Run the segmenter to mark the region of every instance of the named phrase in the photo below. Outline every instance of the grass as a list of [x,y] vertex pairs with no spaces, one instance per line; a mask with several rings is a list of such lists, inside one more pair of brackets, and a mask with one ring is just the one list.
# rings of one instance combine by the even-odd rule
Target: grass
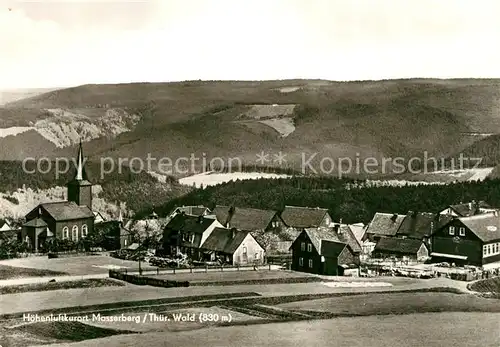
[[487,294],[492,294],[496,297],[500,298],[500,277],[495,277],[488,279],[482,280],[472,283],[467,286],[468,289],[474,291]]
[[58,340],[69,341],[81,341],[91,339],[101,338],[121,334],[129,334],[134,332],[110,329],[92,326],[78,322],[38,322],[36,323],[23,325],[16,328],[18,330],[43,337],[48,338],[54,338]]
[[55,276],[59,276],[68,275],[68,273],[66,272],[43,269],[28,268],[22,267],[17,267],[5,265],[0,265],[0,280],[9,279],[31,277],[38,277]]
[[124,286],[125,284],[121,282],[109,279],[84,279],[86,280],[73,281],[57,282],[53,282],[30,284],[10,286],[4,286],[0,287],[0,294],[12,294],[30,292],[35,292],[55,290],[66,289],[87,288],[91,288],[111,286]]
[[305,279],[313,281],[322,281],[319,277],[297,272],[274,270],[261,270],[257,271],[250,270],[232,271],[228,270],[224,271],[217,271],[201,272],[202,270],[196,270],[200,272],[189,273],[163,274],[156,276],[147,276],[151,277],[169,280],[184,281],[189,281],[192,286],[194,283],[209,282],[241,281],[264,280],[282,280],[284,281],[288,279]]

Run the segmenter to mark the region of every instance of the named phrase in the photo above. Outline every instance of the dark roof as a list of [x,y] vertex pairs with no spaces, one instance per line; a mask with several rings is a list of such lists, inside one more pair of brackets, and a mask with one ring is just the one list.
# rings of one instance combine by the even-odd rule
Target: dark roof
[[[266,229],[269,225],[276,214],[276,212],[271,210],[263,210],[250,208],[246,208],[223,206],[217,205],[213,211],[217,219],[222,225],[227,226],[226,223],[229,222],[229,228],[235,228],[239,230],[253,231]],[[232,213],[229,210],[235,209]]]
[[494,213],[489,213],[466,217],[458,218],[464,225],[480,239],[484,242],[488,242],[500,239],[500,217]]
[[97,232],[105,232],[106,234],[110,234],[121,235],[121,236],[130,234],[130,231],[124,227],[122,223],[119,221],[114,220],[110,221],[104,221],[100,223],[95,224],[94,229]]
[[464,217],[472,216],[478,213],[480,208],[491,209],[492,207],[484,201],[474,201],[467,203],[462,203],[448,206],[452,209],[452,210],[456,212],[459,216]]
[[338,258],[341,253],[345,248],[349,248],[349,246],[344,243],[325,240],[326,241],[322,241],[321,246],[321,255],[322,255],[327,258]]
[[432,231],[438,226],[436,225],[437,219],[437,215],[432,213],[422,212],[417,212],[409,211],[405,218],[403,220],[396,234],[397,236],[404,235],[411,238],[420,239],[431,235]]
[[395,236],[399,228],[405,217],[405,215],[394,214],[386,213],[382,213],[376,212],[372,220],[369,224],[365,233],[383,236]]
[[31,220],[23,224],[23,226],[30,227],[46,227],[48,226],[46,222],[42,219],[40,218],[36,218]]
[[73,202],[67,201],[60,202],[48,203],[40,204],[37,208],[41,207],[42,208],[57,221],[69,220],[90,218],[94,218],[94,214],[90,208],[86,206],[80,206]]
[[305,228],[304,231],[307,235],[311,241],[311,242],[319,254],[322,255],[321,250],[322,250],[321,246],[322,242],[326,241],[337,242],[342,242],[338,238],[336,233],[333,228],[320,227],[318,228]]
[[242,243],[249,233],[248,231],[244,231],[234,230],[222,228],[215,228],[208,237],[200,248],[207,250],[216,251],[225,253],[229,254],[233,254],[236,250]]
[[178,207],[173,211],[183,212],[186,214],[196,216],[200,216],[204,214],[208,209],[207,207],[201,206],[181,206],[183,207]]
[[328,210],[323,208],[315,208],[292,206],[285,206],[285,208],[281,214],[281,218],[285,224],[290,227],[302,228],[319,227],[325,216],[328,212]]
[[338,239],[342,242],[349,245],[351,249],[354,253],[360,253],[362,250],[362,248],[352,231],[349,225],[343,224],[341,226],[340,224],[337,234]]
[[178,214],[171,220],[168,223],[165,227],[164,237],[173,232],[181,232],[187,234],[194,234],[194,242],[190,244],[189,240],[183,241],[180,245],[182,246],[199,248],[201,243],[201,239],[203,232],[216,221],[213,219],[200,216],[199,217],[193,216],[188,215]]
[[43,209],[48,214],[55,220],[58,221],[73,220],[90,218],[94,219],[94,214],[91,209],[87,206],[79,206],[74,202],[66,201],[57,202],[45,203],[39,205],[34,209],[27,214],[27,219],[31,218],[40,217],[40,210]]
[[406,238],[408,239],[394,238],[381,238],[377,243],[374,248],[374,252],[392,253],[403,254],[409,254],[413,255],[417,253],[423,243],[423,240],[414,239]]

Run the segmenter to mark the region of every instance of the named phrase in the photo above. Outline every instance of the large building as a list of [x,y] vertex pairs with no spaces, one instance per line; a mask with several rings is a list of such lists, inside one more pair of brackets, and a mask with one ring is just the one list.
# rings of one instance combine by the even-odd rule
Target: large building
[[431,257],[436,261],[443,261],[456,263],[458,265],[462,265],[466,264],[479,266],[492,265],[492,263],[500,264],[500,218],[498,212],[493,212],[464,217],[456,218],[433,233],[431,241],[432,247]]
[[23,241],[27,242],[29,247],[34,253],[42,250],[46,247],[47,243],[56,240],[67,240],[77,243],[94,230],[94,214],[92,210],[92,184],[88,181],[84,166],[84,160],[82,146],[80,141],[77,158],[75,178],[67,184],[67,201],[46,203],[40,204],[26,215],[26,221],[23,225],[21,234]]

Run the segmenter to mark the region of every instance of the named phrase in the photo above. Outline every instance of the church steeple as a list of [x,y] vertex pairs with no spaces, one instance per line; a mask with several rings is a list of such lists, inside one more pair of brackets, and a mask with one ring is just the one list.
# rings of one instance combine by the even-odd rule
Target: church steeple
[[85,162],[83,154],[82,143],[80,139],[80,141],[77,156],[75,164],[76,168],[76,173],[73,180],[67,184],[68,192],[68,201],[74,202],[80,206],[87,206],[92,210],[92,184],[88,180],[84,164]]
[[80,138],[79,146],[76,163],[76,174],[74,179],[79,181],[86,180],[87,180],[87,176],[85,171],[83,151],[81,139]]

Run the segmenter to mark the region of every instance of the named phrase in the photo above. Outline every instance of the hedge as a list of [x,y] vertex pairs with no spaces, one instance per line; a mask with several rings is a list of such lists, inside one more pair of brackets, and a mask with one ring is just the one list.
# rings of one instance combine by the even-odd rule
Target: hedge
[[148,285],[158,287],[164,287],[168,288],[175,287],[189,287],[189,281],[178,281],[166,280],[136,275],[131,274],[127,274],[122,272],[110,270],[109,273],[109,277],[120,280],[137,285]]

